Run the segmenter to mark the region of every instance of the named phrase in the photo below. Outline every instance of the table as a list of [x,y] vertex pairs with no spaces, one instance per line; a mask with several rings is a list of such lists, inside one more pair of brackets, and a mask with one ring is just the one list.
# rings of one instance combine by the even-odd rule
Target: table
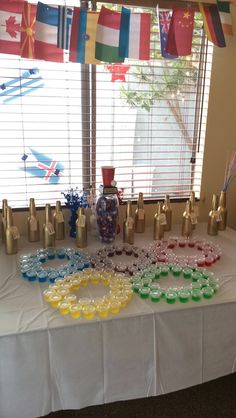
[[[42,300],[42,292],[48,284],[30,283],[20,278],[18,267],[19,256],[40,247],[40,244],[30,244],[23,240],[18,254],[14,256],[5,256],[3,247],[0,248],[1,271],[0,276],[0,418],[32,418],[45,415],[54,410],[67,409],[79,409],[87,406],[121,400],[157,395],[177,390],[223,376],[235,371],[236,355],[236,232],[230,229],[219,233],[218,237],[206,237],[206,225],[202,224],[197,226],[197,234],[218,243],[223,251],[223,258],[211,268],[220,279],[222,285],[219,291],[212,300],[185,304],[168,305],[164,301],[154,304],[134,296],[129,306],[116,316],[89,321],[62,316]],[[138,234],[135,244],[140,245],[147,243],[147,236]],[[99,244],[95,238],[90,237],[91,250]],[[68,245],[73,246],[72,241],[67,241]]]

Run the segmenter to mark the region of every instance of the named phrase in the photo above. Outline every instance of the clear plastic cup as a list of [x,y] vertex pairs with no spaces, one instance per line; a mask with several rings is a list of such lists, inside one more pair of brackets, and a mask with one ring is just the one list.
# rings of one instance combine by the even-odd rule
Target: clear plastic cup
[[81,315],[81,306],[77,304],[73,304],[75,305],[71,305],[69,309],[71,316],[71,317],[75,318],[79,318]]
[[95,307],[93,305],[89,304],[90,305],[84,305],[82,308],[82,313],[84,318],[88,320],[92,320],[94,318],[96,311]]
[[59,306],[59,311],[62,315],[66,315],[69,314],[70,310],[70,305],[71,307],[70,303],[66,302],[63,299],[63,301],[59,303],[58,308]]

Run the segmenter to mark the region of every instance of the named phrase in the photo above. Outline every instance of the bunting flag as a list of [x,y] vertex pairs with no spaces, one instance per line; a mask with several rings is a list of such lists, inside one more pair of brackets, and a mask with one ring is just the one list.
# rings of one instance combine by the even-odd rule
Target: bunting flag
[[23,4],[22,2],[14,1],[9,2],[8,0],[1,0],[0,3],[0,53],[20,55],[21,25],[22,16]]
[[37,89],[44,87],[43,79],[39,73],[39,68],[32,68],[25,71],[19,77],[15,77],[7,81],[0,86],[0,101],[2,98],[2,104],[6,104],[22,99],[22,96],[35,93]]
[[36,10],[36,5],[32,5],[26,1],[24,3],[22,18],[21,29],[21,42],[20,53],[21,57],[28,58],[35,58],[34,45],[35,39],[34,34],[35,36],[35,32]]
[[63,164],[48,156],[44,154],[40,153],[36,150],[29,148],[30,152],[30,155],[24,154],[21,159],[24,163],[24,167],[19,168],[32,176],[42,179],[47,183],[52,184],[56,184],[60,181],[64,168]]
[[150,29],[151,19],[149,13],[133,13],[128,9],[122,6],[120,25],[119,48],[119,55],[125,58],[130,58],[140,60],[150,60]]
[[65,6],[58,6],[58,19],[57,40],[57,47],[60,48],[68,50],[69,48],[69,43],[71,34],[72,14],[72,9]]
[[167,59],[173,59],[177,57],[176,55],[173,55],[166,52],[166,46],[167,38],[169,30],[170,23],[171,17],[171,13],[168,11],[159,11],[159,23],[160,33],[161,53],[162,57],[166,58]]
[[37,59],[55,62],[63,62],[63,49],[57,47],[57,39],[58,17],[58,8],[52,7],[42,3],[38,2],[37,8],[35,30],[35,58]]
[[192,42],[194,23],[194,8],[190,6],[181,6],[174,5],[173,9],[173,13],[171,18],[169,30],[167,38],[166,48],[166,52],[178,56],[184,56],[191,55]]
[[110,73],[111,71],[112,76],[111,81],[114,82],[118,80],[122,82],[125,82],[126,80],[125,75],[129,69],[131,67],[127,65],[123,65],[115,64],[113,65],[108,65],[107,68]]
[[96,32],[99,13],[95,12],[90,12],[85,9],[75,7],[74,10],[72,24],[70,46],[70,51],[69,60],[72,62],[84,63],[89,64],[99,64],[100,62],[95,57],[95,50]]
[[217,1],[218,9],[222,26],[223,31],[224,35],[229,35],[233,36],[232,19],[230,11],[230,3],[227,1]]
[[208,40],[212,42],[215,45],[221,47],[225,47],[226,45],[223,31],[220,19],[218,8],[216,4],[207,5],[205,4],[199,3],[199,9],[202,15],[204,27]]
[[119,55],[119,45],[120,27],[121,13],[105,8],[103,5],[99,14],[97,27],[95,49],[95,56],[98,60],[111,63],[122,62],[125,60]]

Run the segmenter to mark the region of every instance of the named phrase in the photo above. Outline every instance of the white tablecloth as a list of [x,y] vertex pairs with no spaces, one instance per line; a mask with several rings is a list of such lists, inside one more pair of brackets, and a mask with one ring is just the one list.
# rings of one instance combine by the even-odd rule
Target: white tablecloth
[[[210,239],[221,246],[223,253],[222,259],[211,268],[221,280],[221,288],[212,300],[185,304],[178,302],[171,306],[162,301],[156,304],[141,300],[135,295],[129,306],[117,315],[103,320],[98,318],[89,321],[62,316],[42,300],[42,291],[49,285],[28,282],[20,277],[18,266],[19,256],[40,247],[40,245],[31,245],[22,239],[19,253],[15,256],[5,256],[3,246],[0,251],[0,418],[32,418],[45,415],[51,411],[63,409],[77,409],[92,405],[165,393],[201,383],[234,372],[236,367],[236,232],[229,229]],[[147,243],[147,237],[139,234],[136,239],[136,245]],[[205,234],[206,225],[199,225],[196,233],[209,239]],[[97,240],[91,237],[89,249],[99,245]],[[72,240],[61,244],[73,246]],[[84,295],[90,290],[84,288]]]

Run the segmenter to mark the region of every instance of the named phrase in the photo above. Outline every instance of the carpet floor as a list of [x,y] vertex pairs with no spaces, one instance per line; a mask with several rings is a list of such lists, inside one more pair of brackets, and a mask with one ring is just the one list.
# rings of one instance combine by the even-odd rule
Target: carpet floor
[[236,372],[227,376],[199,385],[175,392],[163,395],[126,401],[122,401],[96,406],[87,407],[80,410],[68,410],[53,412],[43,418],[236,418]]

